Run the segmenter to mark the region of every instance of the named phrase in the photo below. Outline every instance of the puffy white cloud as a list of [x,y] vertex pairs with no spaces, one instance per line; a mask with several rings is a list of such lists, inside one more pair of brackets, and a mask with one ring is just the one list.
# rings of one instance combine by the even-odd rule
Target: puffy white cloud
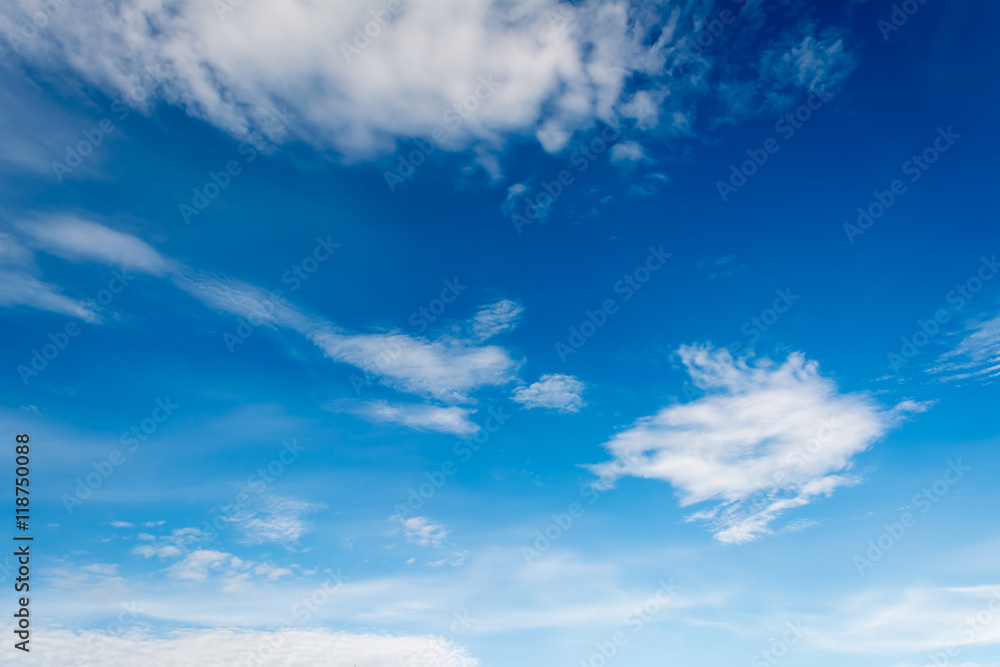
[[514,391],[511,399],[530,408],[541,408],[554,409],[564,413],[577,412],[586,405],[582,397],[582,393],[585,387],[584,383],[574,376],[559,374],[549,374],[543,376],[536,382],[526,387],[518,387]]
[[[761,49],[751,40],[753,52],[728,55],[708,48],[692,56],[691,43],[715,8],[711,3],[683,0],[674,3],[580,2],[529,0],[523,2],[408,0],[399,15],[384,14],[382,27],[367,12],[384,8],[363,3],[242,3],[220,17],[217,4],[183,0],[166,4],[137,0],[65,4],[37,37],[24,41],[15,36],[29,6],[26,0],[0,9],[0,31],[14,37],[17,51],[37,65],[57,69],[67,66],[107,93],[147,109],[161,99],[238,137],[257,129],[276,142],[292,135],[351,159],[365,159],[394,150],[399,139],[437,137],[438,144],[446,150],[474,149],[480,163],[495,176],[497,164],[494,153],[512,136],[533,136],[547,152],[562,151],[574,133],[602,121],[634,120],[641,129],[687,134],[701,100],[720,88],[747,91],[790,85],[813,90],[836,81],[851,64],[838,35],[804,24],[783,40]],[[741,113],[753,113],[752,94],[735,95]],[[742,19],[738,27],[746,33],[760,30],[757,22]],[[761,72],[728,64],[762,61]]]
[[470,420],[471,410],[454,406],[444,407],[425,404],[403,403],[390,403],[386,401],[339,401],[326,405],[327,409],[336,412],[347,412],[376,423],[394,423],[418,430],[450,433],[462,437],[469,437],[477,433],[480,427]]
[[602,478],[598,484],[606,488],[625,475],[667,481],[675,488],[683,507],[714,500],[714,507],[691,514],[690,520],[709,520],[719,541],[734,543],[750,541],[771,532],[770,524],[786,511],[832,493],[837,487],[860,481],[847,473],[853,466],[853,458],[897,426],[906,413],[924,410],[926,405],[905,401],[888,410],[865,393],[841,393],[833,381],[820,375],[818,365],[795,352],[782,365],[765,360],[752,364],[745,359],[733,359],[727,350],[714,350],[709,346],[682,346],[677,353],[695,385],[708,393],[693,402],[665,407],[653,416],[643,418],[605,443],[614,460],[589,467]]

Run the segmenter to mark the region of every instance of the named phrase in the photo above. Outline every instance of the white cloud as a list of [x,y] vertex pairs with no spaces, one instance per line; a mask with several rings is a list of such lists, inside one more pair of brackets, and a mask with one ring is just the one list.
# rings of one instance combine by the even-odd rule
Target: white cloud
[[275,580],[285,576],[290,576],[294,573],[290,569],[274,567],[266,564],[259,564],[254,567],[254,574],[265,576],[269,580]]
[[[131,553],[142,556],[147,559],[155,556],[159,558],[171,558],[180,556],[182,552],[180,548],[174,545],[163,545],[159,546],[143,545],[138,545],[132,549]],[[139,537],[145,541],[150,541],[148,538],[141,536]],[[154,539],[152,535],[148,537]]]
[[386,401],[349,401],[331,403],[325,407],[335,412],[346,412],[376,423],[394,423],[418,430],[449,433],[468,438],[478,432],[479,426],[472,422],[469,417],[472,411],[457,407],[442,407],[424,404],[402,403],[390,403]]
[[121,528],[131,528],[135,526],[132,523],[123,521],[113,521],[109,523],[112,527]]
[[973,323],[955,348],[939,357],[937,365],[930,372],[944,374],[943,380],[959,380],[973,378],[989,379],[1000,375],[1000,314],[992,319],[982,322]]
[[521,305],[509,299],[505,299],[495,303],[481,307],[474,316],[471,322],[472,335],[475,340],[482,341],[486,340],[502,333],[507,333],[515,328],[524,309]]
[[17,306],[26,306],[50,312],[76,317],[89,322],[100,322],[101,318],[87,303],[63,295],[59,286],[43,282],[36,276],[39,272],[35,265],[32,252],[14,238],[11,234],[0,232],[0,306],[10,307]]
[[625,162],[638,162],[646,159],[646,154],[643,148],[637,143],[633,141],[624,141],[613,146],[611,150],[611,158],[612,162],[620,163]]
[[[402,13],[353,53],[354,29],[372,20],[362,3],[243,3],[220,20],[213,3],[186,2],[158,4],[135,0],[60,5],[58,20],[50,20],[41,36],[19,45],[19,50],[36,65],[57,69],[68,66],[112,97],[127,96],[140,84],[150,99],[134,101],[147,111],[161,99],[240,137],[258,127],[277,142],[293,134],[322,150],[331,149],[353,160],[393,152],[399,139],[428,137],[439,127],[445,132],[439,144],[447,150],[474,149],[483,167],[496,174],[495,154],[510,136],[534,136],[547,152],[562,151],[574,133],[601,122],[634,119],[643,130],[685,131],[699,104],[719,86],[707,86],[705,79],[724,55],[693,57],[684,49],[715,9],[710,3],[682,2],[664,6],[644,3],[531,1],[514,3],[408,0]],[[845,59],[842,41],[812,28],[770,48],[762,73],[735,67],[717,68],[724,81],[737,77],[732,87],[754,90],[780,76],[780,82],[812,89],[838,77]],[[0,10],[0,31],[15,35],[24,12],[14,2]],[[745,51],[730,56],[738,62],[761,62],[757,41],[747,38]],[[276,106],[289,118],[278,127],[273,123]],[[744,22],[744,32],[760,28]]]
[[506,199],[501,206],[501,210],[505,215],[509,215],[514,211],[519,197],[529,190],[528,186],[524,183],[516,183],[508,187]]
[[270,542],[285,544],[297,541],[303,535],[311,530],[311,522],[304,519],[304,515],[325,509],[325,505],[303,501],[292,498],[269,495],[259,498],[252,510],[231,519],[243,532],[249,544],[261,544]]
[[167,568],[167,574],[172,578],[189,581],[202,582],[206,580],[210,571],[219,569],[225,566],[238,564],[238,560],[231,554],[215,550],[205,549],[198,549],[186,554],[184,558]]
[[[832,609],[821,616],[803,618],[804,623],[815,629],[812,638],[817,649],[824,651],[898,655],[903,653],[936,652],[947,646],[956,647],[950,659],[958,666],[962,648],[1000,644],[1000,623],[995,622],[1000,609],[1000,585],[983,585],[970,587],[948,587],[914,586],[902,589],[868,590],[836,600]],[[976,620],[977,614],[988,621]]]
[[95,564],[85,565],[80,567],[81,571],[93,574],[111,577],[117,576],[119,566],[116,564],[94,563]]
[[853,67],[853,58],[846,50],[843,37],[837,31],[827,30],[817,38],[814,27],[810,26],[804,36],[792,35],[786,42],[777,44],[767,51],[762,59],[762,68],[777,80],[789,81],[812,92],[829,90],[839,84],[841,80],[849,74]]
[[[304,667],[308,665],[362,665],[366,667],[394,667],[403,664],[413,667],[476,667],[480,663],[465,650],[443,638],[432,635],[410,636],[379,633],[355,634],[318,629],[257,630],[247,629],[188,629],[154,633],[138,627],[127,628],[125,632],[115,634],[112,642],[104,630],[70,630],[48,627],[40,630],[47,640],[32,648],[33,662],[43,667],[56,667],[75,663],[80,656],[97,656],[95,647],[100,647],[100,663],[110,665],[198,665],[202,667],[224,667],[245,663],[252,650],[262,655],[259,667]],[[0,652],[3,663],[14,664],[19,656],[12,642],[6,642]]]
[[132,235],[119,232],[101,224],[71,216],[57,216],[41,220],[20,223],[20,230],[49,252],[69,260],[89,260],[130,271],[136,271],[162,277],[171,270],[171,263],[147,243]]
[[845,473],[853,467],[853,457],[864,451],[898,424],[906,413],[924,410],[926,405],[906,401],[889,410],[864,393],[841,393],[833,381],[818,374],[818,365],[795,352],[781,365],[765,360],[751,365],[746,359],[734,360],[726,350],[714,350],[709,346],[682,346],[678,353],[694,384],[709,393],[694,402],[669,406],[650,417],[643,418],[605,443],[614,460],[589,467],[602,478],[600,485],[606,487],[625,475],[667,481],[676,489],[683,507],[713,500],[715,506],[692,514],[689,519],[710,521],[717,540],[733,543],[749,542],[771,532],[770,524],[786,511],[832,493],[837,487],[861,481]]
[[[481,344],[481,337],[512,329],[521,307],[507,300],[485,307],[464,328],[477,332],[475,341],[445,336],[432,340],[399,333],[347,333],[322,318],[305,313],[281,296],[237,279],[219,277],[180,265],[137,238],[88,221],[65,219],[25,229],[42,249],[71,260],[90,260],[122,265],[156,275],[166,271],[173,283],[214,310],[245,318],[251,325],[293,329],[308,339],[334,361],[351,364],[397,391],[454,403],[471,401],[470,392],[482,387],[503,385],[515,379],[518,365],[503,347]],[[82,304],[58,295],[58,287],[41,284],[19,267],[30,262],[30,252],[8,240],[0,257],[18,265],[17,276],[0,285],[0,305],[29,305],[59,312],[68,312],[93,322],[101,319]]]
[[469,393],[481,387],[503,385],[513,380],[519,364],[513,360],[506,349],[496,346],[480,346],[447,336],[432,340],[397,333],[371,334],[343,334],[328,330],[319,330],[310,334],[309,338],[334,360],[351,364],[380,379],[382,383],[399,391],[449,402],[466,402],[470,400]]
[[426,563],[430,567],[441,567],[445,565],[452,567],[458,567],[465,563],[465,558],[469,552],[467,551],[456,552],[452,558],[445,558],[440,560]]
[[450,531],[442,525],[434,522],[425,517],[417,516],[406,518],[394,516],[389,518],[402,524],[405,539],[422,547],[440,547]]
[[582,398],[582,393],[585,387],[584,383],[574,376],[559,374],[549,374],[541,376],[540,380],[527,387],[519,387],[513,391],[512,400],[522,404],[529,408],[541,408],[554,409],[564,413],[577,412],[586,405]]
[[87,304],[61,294],[61,288],[55,285],[43,282],[25,273],[0,270],[0,306],[27,306],[46,311],[75,317],[91,323],[101,322],[100,316]]

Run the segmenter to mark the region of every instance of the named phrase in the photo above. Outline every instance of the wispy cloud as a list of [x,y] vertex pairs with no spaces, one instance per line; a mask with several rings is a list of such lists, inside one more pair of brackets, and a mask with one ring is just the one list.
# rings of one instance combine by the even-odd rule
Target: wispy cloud
[[471,332],[474,339],[480,341],[484,341],[497,335],[511,331],[516,327],[524,309],[521,305],[509,299],[505,299],[495,303],[481,307],[472,319],[471,324]]
[[[353,365],[392,389],[426,398],[453,403],[470,402],[472,392],[483,387],[503,385],[515,379],[519,365],[502,346],[480,344],[484,339],[512,329],[523,309],[508,299],[482,308],[462,329],[470,332],[468,339],[446,335],[432,339],[392,331],[379,333],[353,333],[342,330],[321,317],[304,312],[281,296],[246,282],[193,269],[165,257],[142,240],[91,221],[61,218],[25,228],[38,248],[73,261],[94,261],[168,277],[174,284],[213,310],[244,318],[258,326],[293,329],[317,346],[333,361]],[[28,275],[23,268],[0,288],[0,305],[28,305],[71,314],[96,322],[99,317],[82,304],[60,296],[57,287],[45,285]],[[30,252],[11,240],[3,255],[21,266],[30,260]]]
[[973,378],[987,379],[1000,376],[1000,314],[992,319],[971,324],[955,348],[940,356],[936,365],[930,369],[932,373],[941,374],[943,380],[959,380]]
[[322,504],[308,502],[292,498],[269,495],[261,497],[254,505],[254,509],[229,519],[245,534],[245,541],[250,544],[278,543],[285,544],[298,541],[303,535],[311,530],[312,524],[303,517],[326,507]]
[[479,431],[479,426],[470,420],[471,410],[453,406],[443,407],[426,404],[404,403],[391,403],[383,400],[377,401],[354,401],[346,400],[331,403],[324,407],[334,412],[346,412],[376,423],[394,423],[418,430],[448,433],[463,437],[470,437]]
[[60,215],[43,219],[21,223],[19,227],[23,233],[49,252],[66,259],[93,261],[130,271],[136,271],[162,277],[171,270],[171,263],[150,245],[134,236],[120,232],[100,224],[73,216]]
[[10,234],[0,232],[0,306],[9,307],[22,306],[75,317],[88,322],[96,323],[101,321],[101,317],[86,302],[63,295],[59,286],[41,281],[37,276],[39,272],[34,263],[33,253]]
[[406,518],[393,516],[389,519],[397,522],[402,526],[404,537],[409,541],[423,547],[440,547],[450,531],[441,524],[432,521],[425,517],[417,516]]

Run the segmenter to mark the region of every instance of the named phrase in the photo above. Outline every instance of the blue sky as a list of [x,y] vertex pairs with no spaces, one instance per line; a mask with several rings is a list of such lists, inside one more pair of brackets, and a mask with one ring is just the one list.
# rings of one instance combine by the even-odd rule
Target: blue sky
[[985,2],[861,2],[462,3],[413,1],[360,3],[20,3],[1,9],[0,316],[5,320],[3,430],[33,438],[36,664],[381,665],[810,665],[997,667],[1000,583],[995,556],[996,382],[1000,367],[1000,236],[995,232],[997,7]]

